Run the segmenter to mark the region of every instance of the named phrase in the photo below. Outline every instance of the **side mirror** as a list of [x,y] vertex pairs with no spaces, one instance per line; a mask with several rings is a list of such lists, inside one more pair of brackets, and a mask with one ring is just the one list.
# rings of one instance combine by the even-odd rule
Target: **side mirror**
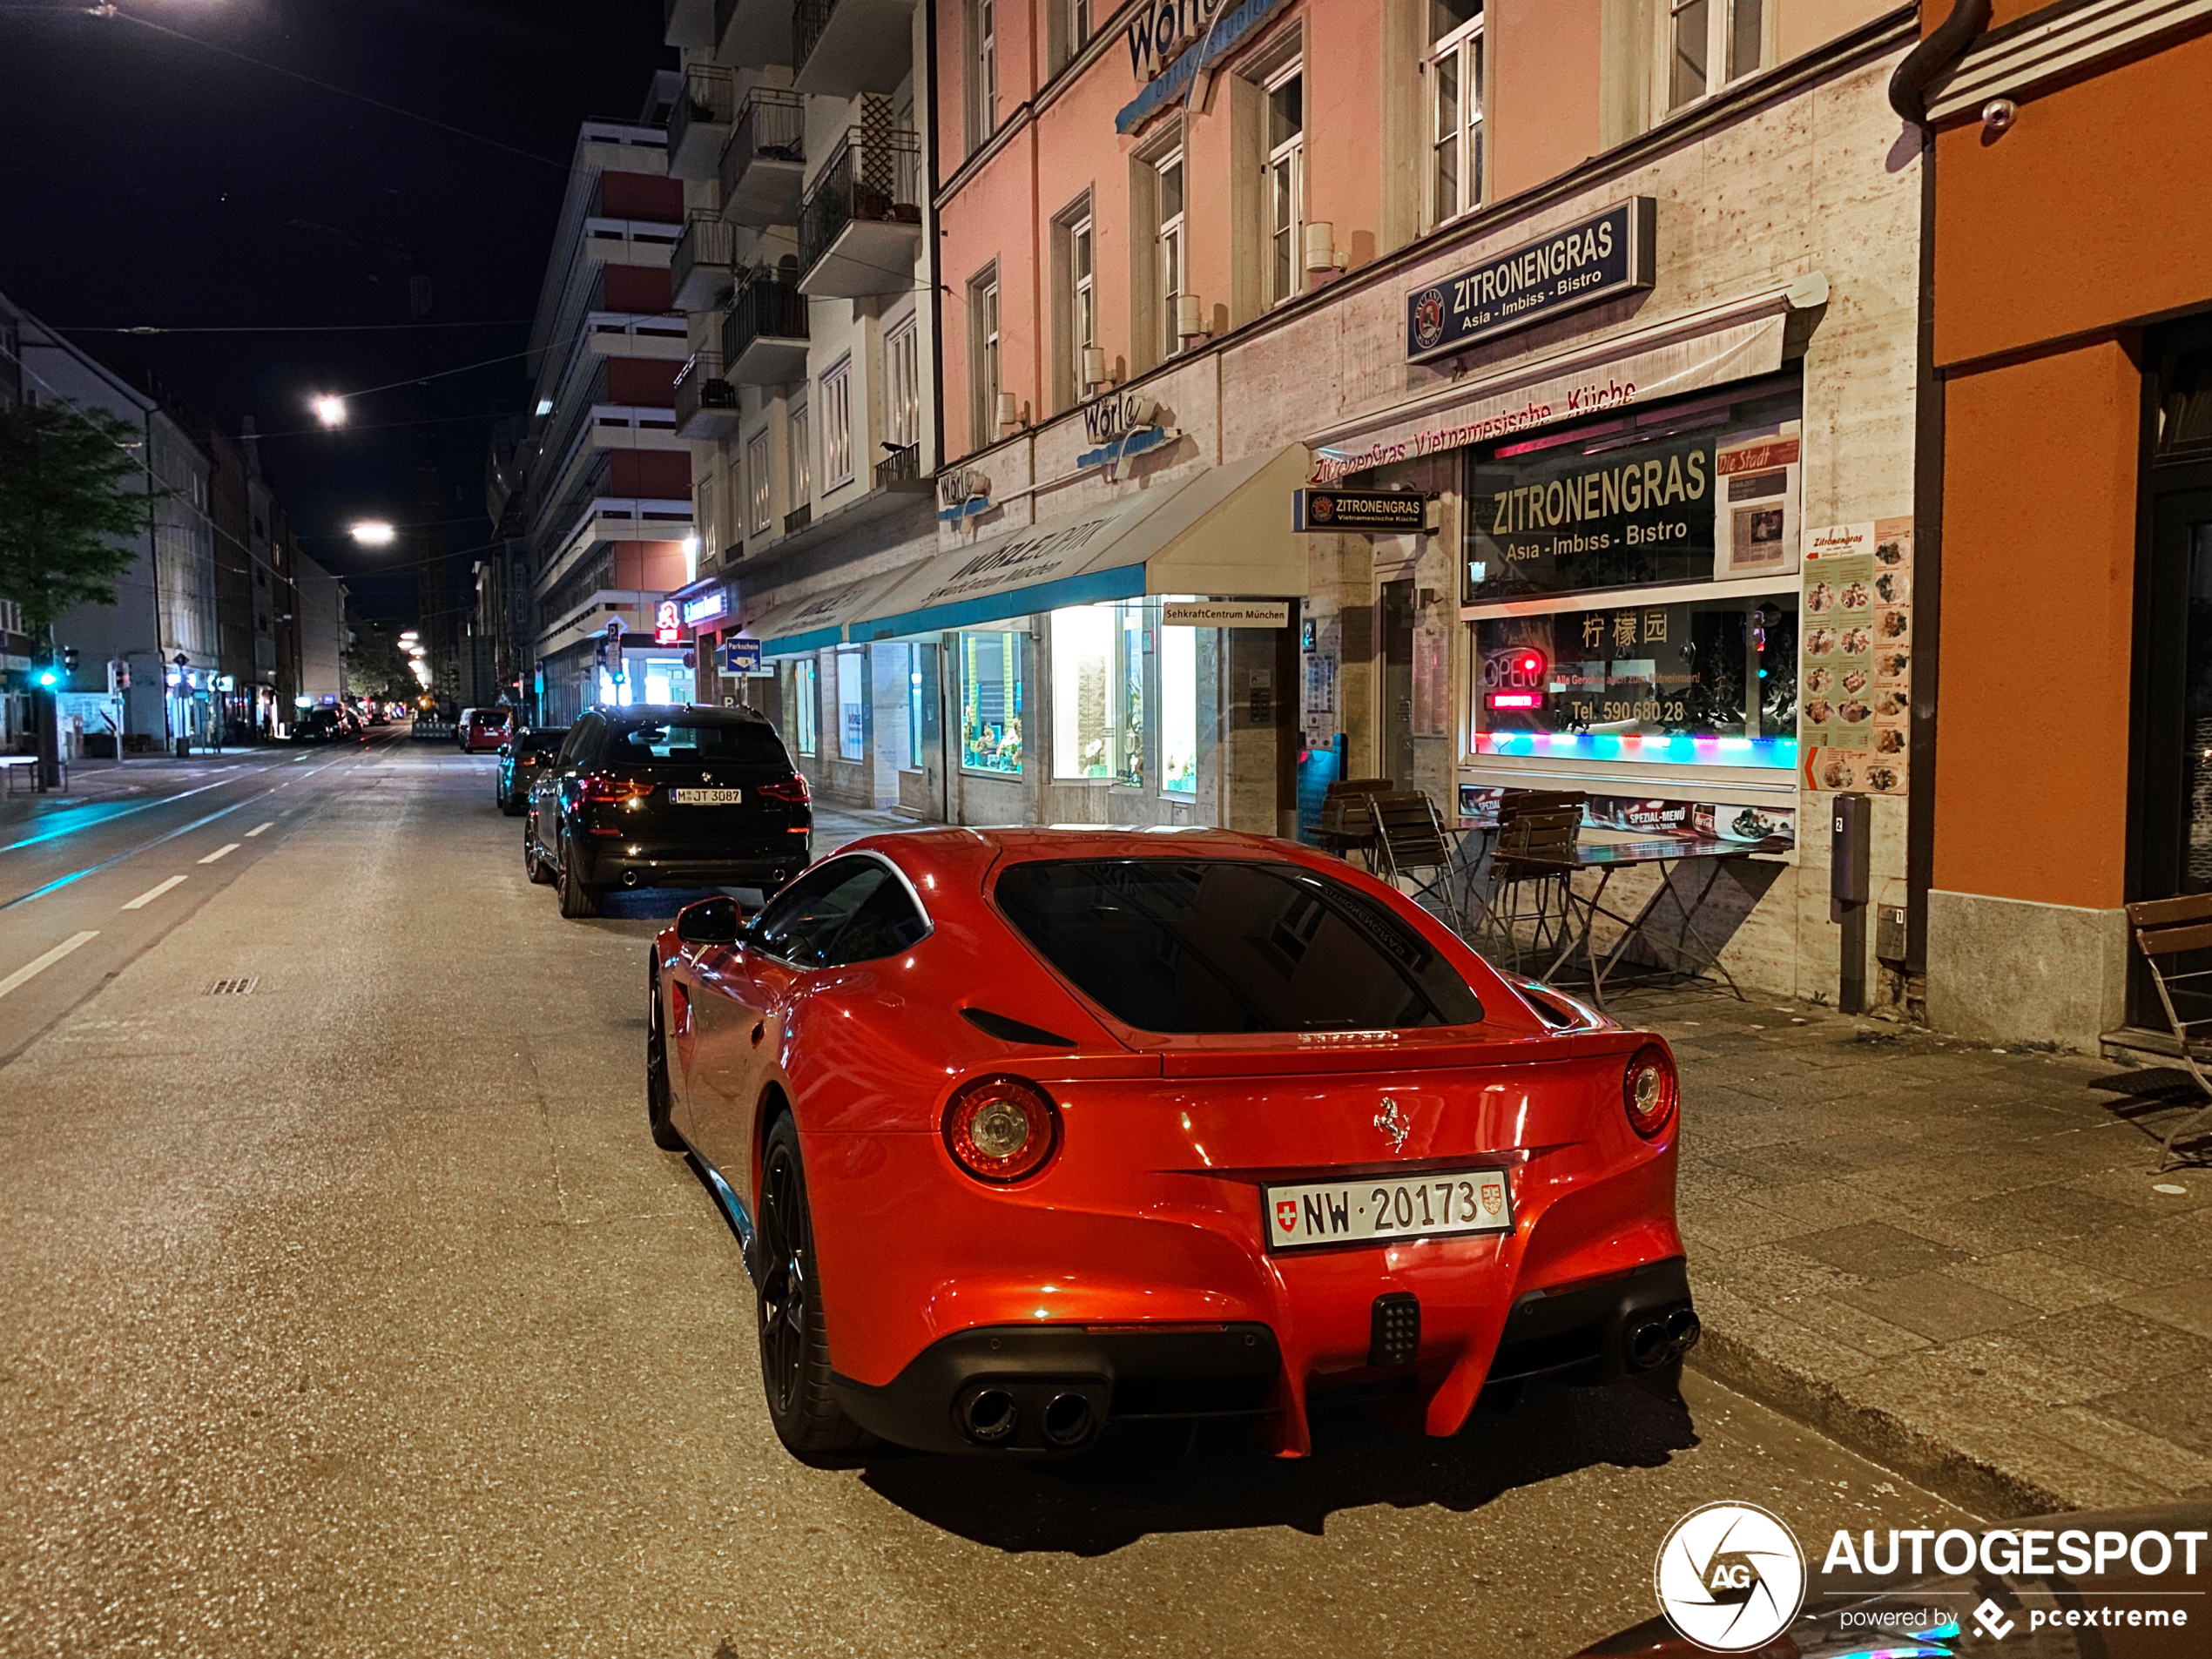
[[502,744],[496,752],[502,757],[512,757],[514,752],[511,745]]
[[735,898],[720,896],[694,902],[677,913],[676,931],[679,941],[691,945],[734,945],[741,931],[741,910]]

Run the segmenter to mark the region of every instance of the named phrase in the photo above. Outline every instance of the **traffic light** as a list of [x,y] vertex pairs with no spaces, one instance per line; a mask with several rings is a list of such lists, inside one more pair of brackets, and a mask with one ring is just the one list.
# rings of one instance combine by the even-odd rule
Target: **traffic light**
[[78,665],[79,655],[78,649],[73,646],[63,647],[62,657],[64,668],[70,674],[73,676]]

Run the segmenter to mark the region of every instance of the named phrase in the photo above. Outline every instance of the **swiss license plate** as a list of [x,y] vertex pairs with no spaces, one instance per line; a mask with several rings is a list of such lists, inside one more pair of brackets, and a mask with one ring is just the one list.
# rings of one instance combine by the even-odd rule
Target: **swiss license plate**
[[1506,1170],[1487,1168],[1264,1188],[1264,1222],[1271,1248],[1287,1249],[1335,1244],[1379,1242],[1462,1234],[1510,1233],[1514,1227],[1509,1183]]
[[679,806],[735,806],[742,804],[744,792],[736,788],[673,788],[671,792],[673,804]]

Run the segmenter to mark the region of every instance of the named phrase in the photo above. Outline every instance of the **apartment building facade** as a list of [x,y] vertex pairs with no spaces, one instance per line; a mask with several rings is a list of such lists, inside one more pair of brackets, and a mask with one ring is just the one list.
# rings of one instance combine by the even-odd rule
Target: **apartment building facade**
[[[1509,787],[1581,789],[1598,833],[1703,835],[1769,849],[1724,867],[1700,917],[1744,981],[1808,996],[1840,995],[1840,934],[1829,921],[1826,802],[1843,791],[1872,795],[1875,902],[1907,908],[1915,788],[1910,601],[1921,346],[1923,154],[1885,95],[1916,33],[1912,11],[1858,0],[1252,0],[1131,7],[947,0],[934,7],[932,125],[945,442],[932,556],[900,570],[815,572],[803,601],[744,610],[785,701],[805,700],[833,677],[881,686],[877,658],[932,664],[941,814],[957,821],[1205,824],[1293,833],[1329,779],[1379,776],[1421,788],[1468,822]],[[1887,928],[1867,941],[1863,975],[1894,999],[1914,965]],[[1666,896],[1625,876],[1611,894],[1630,907]]]
[[[635,123],[588,122],[582,127],[531,336],[532,415],[520,453],[521,509],[529,564],[528,699],[541,721],[564,725],[592,705],[689,699],[696,691],[685,647],[657,623],[671,594],[686,583],[696,556],[690,451],[674,435],[674,380],[687,354],[684,323],[671,313],[670,260],[684,226],[683,187],[669,175],[665,114],[674,78],[662,77]],[[612,628],[628,648],[617,658],[604,650]]]
[[934,395],[937,343],[925,126],[928,105],[926,8],[901,0],[672,0],[666,37],[682,51],[684,83],[670,125],[670,169],[684,182],[687,218],[674,262],[673,298],[689,319],[691,353],[677,390],[678,431],[694,448],[700,564],[673,618],[699,663],[701,696],[759,705],[776,717],[820,796],[850,804],[942,815],[945,775],[934,743],[941,671],[932,647],[835,654],[778,667],[730,651],[741,623],[796,613],[826,590],[911,568],[936,551],[932,479],[940,454]]

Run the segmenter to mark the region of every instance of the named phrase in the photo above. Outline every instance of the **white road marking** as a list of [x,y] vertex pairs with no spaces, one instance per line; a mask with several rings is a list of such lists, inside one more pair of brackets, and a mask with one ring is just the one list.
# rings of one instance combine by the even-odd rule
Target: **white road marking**
[[274,819],[259,826],[246,833],[247,839],[258,838],[274,826]]
[[218,861],[238,849],[241,843],[230,843],[199,860],[201,865],[208,865]]
[[0,997],[4,997],[54,964],[98,936],[97,930],[78,934],[0,981]]
[[121,907],[124,911],[134,911],[141,909],[181,884],[188,878],[184,875],[176,875],[166,880],[145,894]]

